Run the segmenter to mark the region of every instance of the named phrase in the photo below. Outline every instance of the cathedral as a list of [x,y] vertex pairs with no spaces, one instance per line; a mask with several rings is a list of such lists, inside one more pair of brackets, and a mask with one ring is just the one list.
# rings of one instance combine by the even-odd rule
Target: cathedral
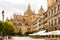
[[[38,24],[34,22],[36,22],[36,19],[40,18],[40,17],[44,15],[42,14],[47,14],[47,11],[48,13],[50,9],[53,8],[55,4],[57,4],[57,1],[58,0],[47,0],[48,8],[48,9],[45,13],[45,11],[42,7],[42,5],[38,12],[38,14],[37,14],[31,10],[30,4],[29,3],[26,11],[25,11],[23,16],[21,15],[19,15],[13,14],[13,19],[8,20],[11,22],[12,22],[15,30],[15,31],[19,32],[17,31],[22,31],[23,35],[25,32],[32,31],[34,26],[35,25],[32,26],[33,23]],[[60,2],[59,0],[58,4]],[[45,18],[44,22],[46,20]],[[48,24],[48,22],[45,23]],[[41,25],[40,27],[42,27]],[[47,19],[47,21],[48,21],[48,20]],[[44,23],[44,25],[45,25],[45,24]],[[37,27],[37,26],[36,25],[36,27]],[[56,3],[55,3],[55,2],[56,2]]]
[[28,31],[32,31],[32,27],[33,28],[31,25],[34,21],[42,15],[42,13],[44,13],[45,12],[43,8],[42,9],[42,5],[41,7],[38,13],[39,14],[37,14],[31,10],[30,4],[29,3],[26,11],[25,11],[23,16],[21,15],[19,15],[13,14],[13,19],[8,20],[13,23],[15,30],[16,31],[22,31],[23,34]]

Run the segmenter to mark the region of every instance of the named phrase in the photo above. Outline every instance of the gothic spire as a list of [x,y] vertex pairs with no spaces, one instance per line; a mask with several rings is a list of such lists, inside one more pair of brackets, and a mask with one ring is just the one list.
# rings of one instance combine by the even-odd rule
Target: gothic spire
[[34,13],[32,11],[30,5],[29,3],[26,11],[24,14],[26,16],[28,16]]
[[30,8],[30,4],[28,4],[28,10],[32,9]]
[[42,5],[38,13],[40,15],[44,13],[45,11],[42,7]]

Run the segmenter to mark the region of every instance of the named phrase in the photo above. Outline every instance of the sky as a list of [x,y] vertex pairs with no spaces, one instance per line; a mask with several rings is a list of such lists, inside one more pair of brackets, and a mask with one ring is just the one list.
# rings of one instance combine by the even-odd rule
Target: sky
[[16,13],[17,15],[21,15],[19,14],[24,15],[24,13],[26,10],[28,6],[29,3],[31,6],[31,10],[34,11],[35,11],[36,15],[40,9],[41,5],[42,5],[43,8],[46,12],[47,8],[47,0],[0,0],[0,20],[2,20],[2,13],[1,13],[3,9],[4,11],[4,16],[5,14],[4,19],[8,18],[9,19],[10,19],[14,16],[12,15]]

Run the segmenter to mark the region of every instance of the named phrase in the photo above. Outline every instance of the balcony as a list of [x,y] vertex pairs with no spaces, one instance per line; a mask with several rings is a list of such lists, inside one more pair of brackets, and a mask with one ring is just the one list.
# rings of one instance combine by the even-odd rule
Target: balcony
[[56,30],[60,30],[60,25],[57,25],[49,27],[46,28],[46,32],[48,32]]

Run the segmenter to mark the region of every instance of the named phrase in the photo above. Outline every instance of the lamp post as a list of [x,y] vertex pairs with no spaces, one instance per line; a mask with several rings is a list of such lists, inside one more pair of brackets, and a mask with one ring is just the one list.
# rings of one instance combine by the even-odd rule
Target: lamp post
[[4,22],[4,9],[2,12],[2,19]]
[[[2,19],[4,22],[4,10],[2,10]],[[6,36],[6,40],[8,40],[8,36]]]

